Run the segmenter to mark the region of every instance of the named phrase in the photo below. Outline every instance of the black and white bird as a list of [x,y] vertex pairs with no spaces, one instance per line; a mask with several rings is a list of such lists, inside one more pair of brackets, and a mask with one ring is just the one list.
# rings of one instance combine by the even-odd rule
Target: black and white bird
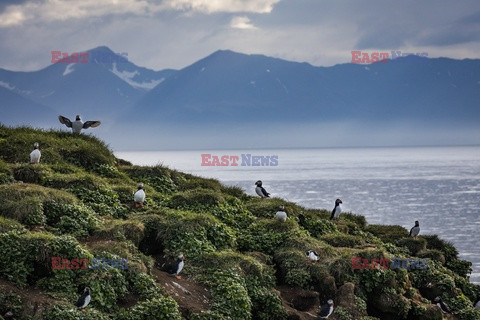
[[9,312],[5,313],[3,317],[7,320],[15,320],[14,315],[12,311],[7,311]]
[[443,301],[441,298],[442,297],[436,297],[434,301],[435,301],[437,306],[440,308],[443,313],[451,313],[450,309],[449,308]]
[[263,199],[269,197],[270,194],[262,187],[262,181],[258,180],[255,184],[256,185],[256,189],[255,190],[257,194],[258,195]]
[[277,220],[284,222],[286,221],[287,217],[287,213],[286,213],[283,205],[282,204],[279,208],[278,212],[277,210],[276,216]]
[[143,183],[139,183],[138,186],[137,190],[134,195],[134,198],[135,208],[142,207],[143,207],[146,196],[144,189],[143,190],[144,186]]
[[328,300],[326,304],[322,305],[319,313],[318,314],[319,318],[322,319],[328,319],[328,317],[333,313],[334,307],[334,303],[332,299]]
[[40,162],[41,154],[40,150],[39,149],[39,144],[40,143],[36,142],[34,144],[34,149],[30,154],[30,163],[33,164],[37,164]]
[[474,306],[476,309],[480,309],[480,296],[475,304],[474,302]]
[[61,115],[58,117],[60,122],[61,123],[65,125],[69,128],[72,128],[72,132],[76,134],[80,133],[82,129],[87,129],[91,127],[93,128],[97,127],[102,123],[99,121],[89,121],[83,122],[81,119],[80,115],[76,115],[76,119],[73,122],[69,119]]
[[308,259],[312,262],[317,262],[319,259],[318,254],[313,250],[308,250],[307,252],[306,250],[306,255]]
[[339,216],[341,212],[341,208],[340,204],[344,203],[340,199],[336,199],[335,204],[335,206],[333,210],[332,211],[330,220],[331,219],[338,219]]
[[415,221],[415,226],[411,228],[409,235],[409,237],[413,237],[415,240],[418,235],[420,231],[419,222],[420,221]]
[[81,295],[75,305],[76,305],[77,308],[82,309],[82,311],[85,311],[86,306],[87,307],[91,300],[90,289],[89,287],[86,287],[84,290],[83,294]]
[[177,257],[177,259],[167,270],[167,271],[170,275],[174,276],[178,279],[181,279],[180,272],[183,270],[184,266],[184,256],[185,255],[181,254]]

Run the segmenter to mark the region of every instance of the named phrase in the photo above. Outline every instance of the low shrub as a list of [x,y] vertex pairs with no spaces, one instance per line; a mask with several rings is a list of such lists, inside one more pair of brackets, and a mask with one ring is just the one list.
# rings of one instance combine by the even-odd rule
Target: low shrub
[[213,311],[209,310],[207,311],[203,311],[200,313],[195,313],[191,315],[189,319],[192,320],[225,320],[225,316],[220,313],[216,311]]
[[248,295],[248,293],[245,287],[245,281],[241,276],[231,271],[218,271],[213,273],[211,277],[205,282],[209,285],[212,298],[212,309],[225,316],[231,318],[229,319],[247,320],[251,319],[251,313],[252,303]]
[[205,189],[219,192],[221,190],[222,186],[218,180],[212,179],[201,178],[196,176],[187,176],[186,181],[182,183],[179,187],[179,190],[182,191],[197,189]]
[[121,320],[183,320],[179,311],[177,303],[170,297],[160,297],[141,302],[136,305],[127,312],[122,312],[117,314],[116,319]]
[[362,237],[345,234],[339,233],[329,233],[331,234],[327,234],[320,237],[321,240],[324,241],[330,245],[336,247],[355,247],[362,246],[366,244],[363,238]]
[[17,231],[15,232],[21,233],[26,232],[26,230],[24,226],[20,223],[15,220],[6,218],[1,216],[0,217],[0,233],[12,231]]
[[114,216],[117,209],[121,207],[121,204],[116,193],[108,187],[104,186],[99,186],[93,189],[89,188],[81,187],[74,187],[67,189],[72,193],[78,197],[82,202],[92,208],[93,210],[101,215],[107,215]]
[[451,270],[461,277],[467,277],[472,271],[472,262],[466,260],[454,259],[449,261],[444,265],[450,270]]
[[200,204],[203,206],[217,206],[225,201],[222,195],[218,192],[212,190],[204,189],[194,189],[186,191],[183,192],[179,192],[172,196],[170,203],[171,208],[187,210],[191,210],[195,211],[195,206]]
[[309,232],[312,237],[319,238],[324,235],[330,233],[337,233],[338,231],[336,225],[329,220],[320,218],[314,212],[308,211],[303,213],[298,216],[300,226]]
[[354,224],[359,228],[362,230],[366,229],[367,223],[365,216],[355,214],[347,212],[341,214],[341,218]]
[[194,257],[200,255],[205,252],[210,252],[218,250],[234,248],[236,245],[236,239],[235,232],[217,219],[210,215],[190,212],[173,211],[167,213],[163,216],[150,215],[139,217],[139,220],[143,222],[145,226],[145,236],[140,243],[140,247],[145,253],[162,252],[174,256],[181,252],[190,257]]
[[66,320],[110,320],[110,317],[92,308],[88,308],[86,312],[82,312],[75,307],[71,305],[53,305],[46,310],[43,314],[42,319],[45,320],[59,319]]
[[406,229],[400,226],[394,225],[369,225],[366,227],[366,231],[371,233],[379,238],[384,242],[393,243],[397,243],[398,240],[408,237],[409,233]]
[[398,245],[406,247],[410,252],[410,254],[414,256],[421,251],[426,249],[426,247],[427,241],[423,238],[418,237],[420,238],[415,239],[411,238],[405,238],[398,241]]
[[422,258],[427,258],[440,262],[441,264],[445,264],[445,258],[442,252],[438,250],[434,249],[426,249],[428,250],[423,250],[417,253],[417,257]]
[[261,218],[273,218],[278,210],[279,206],[283,205],[288,216],[291,218],[295,217],[305,210],[305,209],[292,202],[288,202],[283,199],[279,198],[270,198],[267,200],[263,200],[259,198],[254,198],[249,201],[246,204],[247,209],[255,216]]
[[95,235],[103,239],[129,240],[133,242],[137,247],[144,236],[144,224],[137,220],[125,220],[114,219],[110,220],[105,220],[101,228],[95,231]]
[[138,182],[142,182],[154,188],[157,192],[166,193],[170,194],[171,193],[178,191],[177,185],[174,181],[174,179],[178,179],[176,172],[162,166],[158,165],[156,166],[147,167],[133,166],[125,166],[119,167],[120,171],[124,172],[133,180]]
[[238,231],[237,236],[238,247],[240,251],[259,251],[271,255],[276,251],[287,243],[289,238],[291,238],[301,233],[296,223],[290,220],[282,223],[275,220],[259,219],[246,228]]
[[69,234],[80,237],[93,233],[94,230],[98,228],[100,221],[93,210],[83,205],[60,203],[53,201],[49,201],[44,204],[44,213],[47,219],[47,224],[56,228],[60,231],[61,234]]
[[14,231],[6,233],[0,233],[0,264],[0,275],[20,287],[27,286],[27,280],[32,284],[42,277],[47,277],[52,275],[51,264],[51,257],[60,257],[68,259],[77,258],[88,258],[86,252],[81,248],[76,240],[70,236],[64,236],[56,237],[47,233],[18,233]]
[[51,173],[50,169],[45,165],[39,164],[35,165],[27,164],[21,164],[14,166],[13,175],[15,180],[25,182],[23,183],[28,183],[41,184]]
[[427,248],[430,249],[435,249],[441,251],[445,257],[446,261],[449,261],[457,258],[458,254],[458,250],[453,246],[453,244],[447,241],[441,239],[436,235],[423,235],[425,236],[421,236],[421,238],[425,239],[427,243]]

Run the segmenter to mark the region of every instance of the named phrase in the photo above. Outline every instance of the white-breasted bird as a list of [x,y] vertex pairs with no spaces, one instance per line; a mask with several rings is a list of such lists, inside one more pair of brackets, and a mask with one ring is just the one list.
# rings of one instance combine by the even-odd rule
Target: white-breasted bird
[[318,254],[313,250],[308,250],[307,252],[306,250],[306,255],[308,259],[312,262],[317,262],[319,259]]
[[478,309],[480,309],[480,296],[475,304],[474,302],[474,307]]
[[285,222],[287,218],[287,214],[283,205],[281,205],[275,215],[277,219],[278,220],[284,222]]
[[451,313],[450,309],[449,308],[443,301],[440,296],[436,297],[434,301],[435,301],[437,306],[441,309],[442,313]]
[[258,195],[263,199],[269,197],[270,194],[262,187],[262,182],[263,181],[259,180],[254,184],[256,185],[256,189],[255,190],[257,194]]
[[39,149],[39,144],[40,143],[36,142],[34,144],[34,149],[30,154],[30,163],[33,164],[37,164],[40,162],[41,154],[40,150]]
[[334,303],[332,299],[328,300],[326,304],[322,305],[319,313],[318,314],[319,318],[322,319],[328,319],[328,317],[333,313],[334,307]]
[[144,186],[143,183],[139,183],[138,186],[137,190],[134,194],[134,198],[135,208],[142,207],[143,207],[146,196],[144,189],[143,190]]
[[343,203],[341,199],[336,199],[335,204],[335,206],[333,210],[332,211],[330,219],[338,219],[339,216],[341,212],[341,208],[340,204],[342,204]]
[[91,300],[90,289],[91,288],[87,287],[84,290],[84,291],[75,304],[77,308],[82,309],[82,311],[85,311],[86,306],[87,307]]
[[184,256],[185,255],[181,254],[177,257],[177,260],[169,267],[167,271],[170,275],[174,275],[177,279],[181,279],[180,272],[183,270],[184,266]]
[[413,237],[415,240],[418,235],[420,231],[419,222],[420,221],[415,221],[415,226],[411,228],[409,235],[409,237]]
[[72,132],[76,134],[80,133],[82,129],[86,129],[90,127],[94,128],[99,126],[102,123],[99,121],[89,121],[83,122],[81,119],[80,115],[76,115],[76,119],[73,122],[69,119],[61,115],[58,117],[60,122],[61,123],[65,125],[69,128],[72,128]]

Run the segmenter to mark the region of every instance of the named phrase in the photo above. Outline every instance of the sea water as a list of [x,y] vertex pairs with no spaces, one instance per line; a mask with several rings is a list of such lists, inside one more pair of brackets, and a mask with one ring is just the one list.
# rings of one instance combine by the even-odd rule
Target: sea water
[[[118,157],[139,165],[152,165],[161,164],[180,171],[218,179],[225,184],[242,187],[248,194],[255,195],[255,182],[261,179],[266,190],[273,196],[284,198],[309,208],[333,209],[336,197],[343,200],[343,210],[364,215],[370,224],[401,225],[409,230],[417,219],[420,223],[421,234],[438,234],[441,238],[453,243],[460,252],[459,257],[474,262],[471,282],[480,283],[480,146],[466,147],[359,148],[311,149],[223,150],[137,152],[115,152]],[[202,166],[202,154],[209,154],[211,159],[215,156],[239,157],[238,166],[216,166]],[[278,165],[242,166],[242,154],[260,157],[278,156]]]

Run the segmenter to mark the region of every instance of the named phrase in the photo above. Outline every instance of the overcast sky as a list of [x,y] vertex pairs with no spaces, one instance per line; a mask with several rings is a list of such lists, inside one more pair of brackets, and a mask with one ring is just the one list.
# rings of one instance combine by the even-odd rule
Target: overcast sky
[[187,66],[219,49],[228,49],[244,53],[257,53],[299,62],[305,61],[318,66],[328,66],[351,61],[351,50],[390,52],[397,49],[403,52],[428,53],[428,57],[480,58],[480,0],[399,0],[395,1],[379,0],[102,0],[1,0],[0,5],[0,67],[12,70],[35,70],[48,66],[51,62],[51,51],[56,50],[69,53],[85,51],[105,44],[115,52],[127,54],[128,59],[138,65],[157,70],[168,68],[178,69]]

